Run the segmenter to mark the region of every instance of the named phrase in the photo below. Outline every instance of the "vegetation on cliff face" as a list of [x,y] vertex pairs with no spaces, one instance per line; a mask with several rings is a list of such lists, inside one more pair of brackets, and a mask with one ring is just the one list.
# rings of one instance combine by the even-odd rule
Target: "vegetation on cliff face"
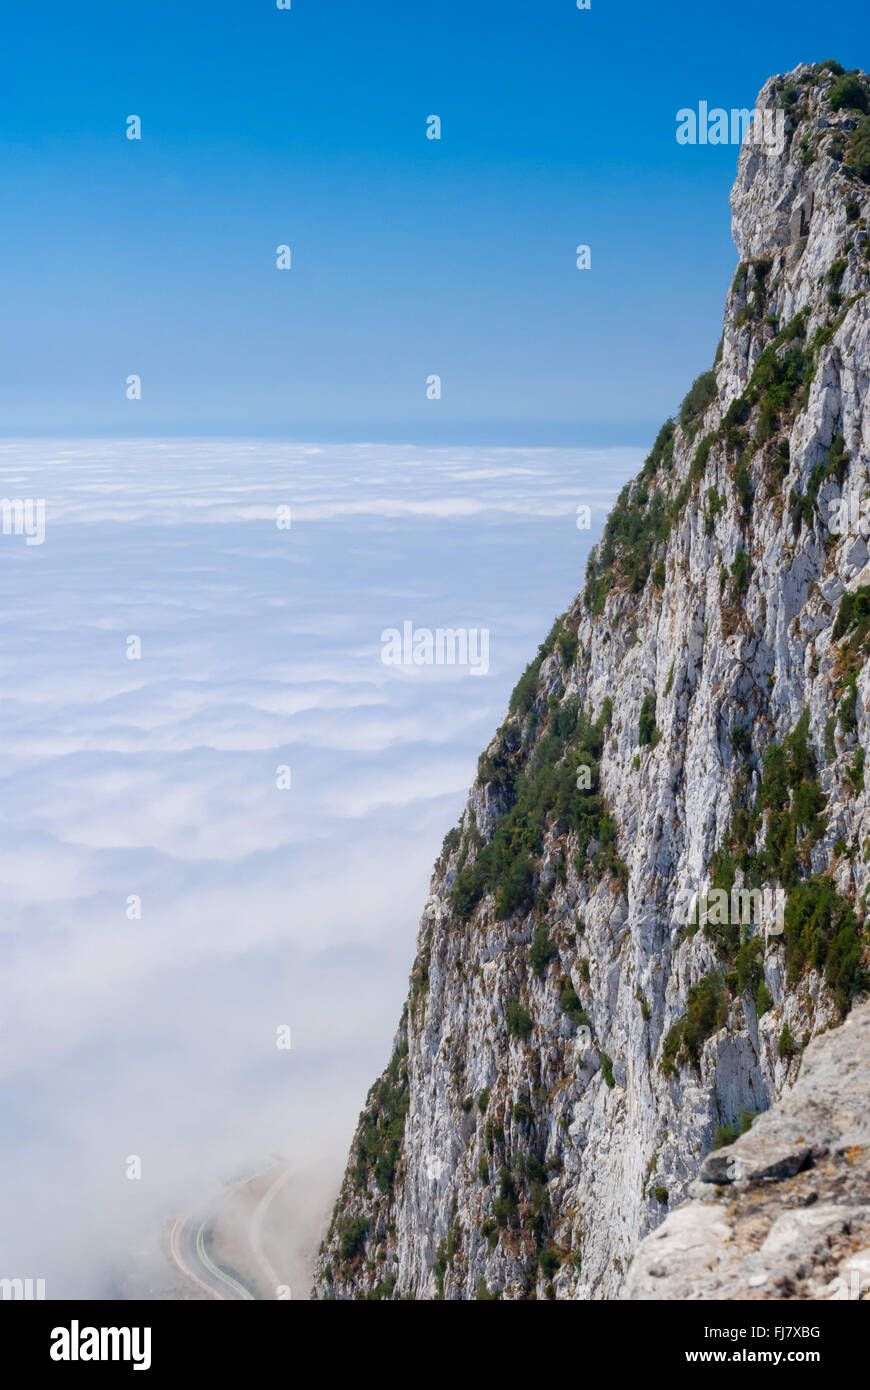
[[623,488],[608,518],[602,543],[591,554],[588,562],[584,597],[587,610],[596,616],[603,613],[605,600],[613,582],[617,582],[632,594],[641,592],[649,579],[659,548],[671,532],[671,520],[666,502],[666,490],[661,486],[649,487],[664,469],[665,473],[672,467],[675,432],[674,422],[669,419],[661,429],[639,479]]
[[560,703],[554,699],[535,728],[537,736],[531,753],[518,730],[501,730],[495,749],[484,756],[479,772],[483,780],[497,786],[507,808],[499,818],[493,837],[457,873],[450,900],[460,922],[467,922],[485,895],[495,894],[495,917],[503,920],[532,907],[534,901],[537,863],[547,826],[559,820],[577,834],[579,855],[583,855],[592,839],[601,843],[599,866],[618,874],[621,870],[605,808],[599,795],[598,767],[609,711],[605,708],[594,723],[588,722],[575,697]]
[[[730,830],[711,860],[711,887],[731,893],[739,873],[747,890],[774,883],[789,891],[784,924],[788,981],[795,983],[806,966],[822,971],[842,1013],[846,1012],[854,994],[867,988],[867,974],[862,965],[865,937],[851,904],[836,891],[830,878],[811,871],[812,851],[825,831],[827,800],[817,779],[817,760],[809,739],[809,713],[807,709],[781,745],[771,740],[763,754],[761,779],[756,779],[752,805],[738,805]],[[738,923],[707,924],[705,930],[727,964],[739,968],[724,978],[737,998],[747,992],[746,953],[741,971],[740,956],[749,947]],[[756,971],[750,980],[756,992],[762,982]],[[746,795],[749,783],[745,770],[739,781]]]
[[710,1035],[727,1022],[728,1014],[728,1004],[721,976],[712,971],[702,980],[690,988],[687,1012],[671,1028],[664,1039],[662,1047],[662,1071],[669,1076],[674,1075],[680,1056],[697,1067],[702,1045]]
[[363,1112],[361,1134],[357,1147],[354,1177],[358,1185],[364,1186],[371,1176],[381,1193],[388,1193],[392,1190],[409,1106],[407,1063],[408,1045],[406,1040],[395,1052],[387,1069],[371,1090],[366,1110]]

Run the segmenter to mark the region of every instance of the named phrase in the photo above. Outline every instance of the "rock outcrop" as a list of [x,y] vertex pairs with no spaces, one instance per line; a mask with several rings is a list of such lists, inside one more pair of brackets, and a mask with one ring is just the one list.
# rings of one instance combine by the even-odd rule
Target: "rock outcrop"
[[631,1299],[798,1299],[870,1300],[870,1003],[855,1010],[844,1025],[809,1044],[794,1086],[736,1142],[710,1154],[702,1163],[698,1181],[690,1186],[695,1199],[680,1206],[642,1243],[632,1263],[622,1296]]
[[870,885],[870,816],[863,778],[869,728],[870,570],[862,495],[868,484],[870,345],[866,107],[870,82],[819,65],[769,80],[756,105],[785,111],[784,147],[743,146],[731,202],[739,266],[726,302],[723,338],[713,368],[695,381],[674,421],[665,424],[639,477],[621,493],[579,593],[517,685],[506,720],[484,754],[460,825],[446,837],[420,927],[410,990],[389,1067],[369,1094],[316,1273],[317,1298],[615,1298],[639,1244],[684,1199],[706,1156],[775,1102],[794,1078],[811,1037],[838,1024],[866,985],[865,895]]

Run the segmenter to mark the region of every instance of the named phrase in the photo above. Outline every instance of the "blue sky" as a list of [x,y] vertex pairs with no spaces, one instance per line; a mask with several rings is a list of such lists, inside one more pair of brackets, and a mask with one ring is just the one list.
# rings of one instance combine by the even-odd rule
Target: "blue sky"
[[[137,6],[51,0],[7,12],[2,70],[3,213],[0,240],[6,286],[0,352],[0,429],[8,435],[275,434],[290,438],[527,444],[644,443],[714,353],[724,293],[735,264],[727,199],[736,161],[734,148],[676,146],[674,116],[684,104],[749,105],[768,74],[828,56],[863,67],[868,27],[865,1],[771,0],[752,9],[597,0],[583,13],[569,0],[446,0],[435,6],[396,0],[295,0],[289,12],[266,0],[161,0]],[[572,251],[580,241],[592,246],[592,271],[577,271]],[[123,386],[130,372],[143,377],[143,401],[127,402]],[[441,142],[425,139],[425,119],[436,112],[444,122]],[[275,247],[293,246],[293,270],[275,270]],[[425,400],[428,374],[442,375],[444,399]],[[141,143],[124,138],[129,114],[143,119]]]

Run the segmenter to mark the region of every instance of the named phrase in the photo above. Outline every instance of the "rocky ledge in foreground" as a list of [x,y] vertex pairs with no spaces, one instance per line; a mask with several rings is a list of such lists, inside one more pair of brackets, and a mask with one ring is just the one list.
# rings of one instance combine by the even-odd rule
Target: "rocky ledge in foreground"
[[870,1299],[870,1002],[854,1010],[844,1025],[818,1038],[807,1048],[796,1084],[736,1142],[707,1156],[691,1189],[694,1198],[682,1204],[641,1244],[633,1260],[622,1297],[639,1300],[736,1299]]

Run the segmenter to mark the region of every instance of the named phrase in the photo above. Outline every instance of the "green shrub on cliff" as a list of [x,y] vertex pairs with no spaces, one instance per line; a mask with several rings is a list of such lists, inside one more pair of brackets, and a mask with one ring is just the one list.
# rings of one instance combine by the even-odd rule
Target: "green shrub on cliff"
[[666,1076],[674,1075],[680,1060],[684,1058],[697,1068],[701,1050],[706,1039],[725,1024],[728,1014],[728,1004],[721,975],[717,972],[712,972],[689,990],[686,1013],[671,1027],[663,1042],[661,1067]]
[[493,1217],[500,1228],[508,1226],[517,1212],[518,1202],[512,1176],[510,1171],[504,1164],[499,1171],[500,1189],[498,1197],[494,1199],[492,1206]]
[[835,81],[828,94],[828,102],[834,110],[847,109],[856,109],[866,112],[870,109],[870,100],[867,89],[857,76],[852,73],[844,73]]
[[574,1025],[588,1024],[588,1017],[574,988],[569,977],[565,977],[562,982],[562,986],[559,1001],[559,1007],[569,1018]]
[[793,491],[791,497],[791,512],[793,521],[797,527],[801,521],[812,526],[814,512],[819,492],[826,482],[833,478],[838,484],[842,484],[849,466],[849,456],[846,450],[843,436],[839,434],[833,440],[827,455],[812,468],[804,494]]
[[[545,828],[553,821],[563,822],[576,833],[582,855],[591,839],[607,840],[606,815],[598,794],[598,764],[610,708],[606,700],[596,724],[588,724],[576,700],[570,699],[554,706],[548,711],[549,727],[541,736],[524,768],[515,753],[491,755],[486,767],[498,773],[499,784],[513,803],[499,818],[491,840],[480,848],[475,860],[460,867],[451,892],[451,901],[459,919],[466,921],[487,892],[496,892],[496,916],[504,920],[520,910],[529,910],[534,900],[535,861],[541,852]],[[606,866],[615,870],[615,854],[607,856]]]
[[364,1245],[366,1237],[371,1229],[371,1221],[366,1217],[359,1216],[348,1220],[340,1227],[341,1240],[340,1251],[342,1260],[353,1260],[361,1251]]
[[680,424],[684,431],[691,433],[692,429],[696,429],[705,411],[717,397],[716,373],[710,369],[696,378],[681,404],[679,415]]
[[831,879],[823,875],[814,875],[796,885],[789,896],[785,912],[786,963],[789,983],[794,983],[808,965],[822,972],[842,1012],[846,1013],[853,993],[867,987],[867,975],[863,963],[864,937],[851,904],[837,892]]
[[859,650],[870,632],[870,585],[860,587],[853,591],[844,593],[839,606],[832,633],[833,642],[839,642],[845,635],[850,634],[849,647],[853,650]]
[[655,722],[656,710],[656,697],[654,693],[650,693],[645,697],[640,712],[638,730],[638,745],[642,747],[654,743],[657,731]]
[[847,159],[849,164],[863,181],[870,183],[870,117],[865,117],[853,134],[847,150]]
[[370,1091],[366,1108],[361,1117],[361,1131],[357,1146],[353,1177],[358,1186],[365,1186],[372,1172],[380,1192],[391,1192],[399,1158],[410,1101],[407,1064],[408,1047],[405,1041],[395,1052],[386,1071]]
[[533,1030],[533,1023],[530,1013],[522,1004],[518,996],[511,996],[508,1003],[506,1017],[507,1035],[525,1039],[529,1037]]
[[549,936],[548,929],[546,923],[539,923],[530,947],[529,958],[530,966],[536,975],[542,976],[547,966],[558,954],[557,948]]

